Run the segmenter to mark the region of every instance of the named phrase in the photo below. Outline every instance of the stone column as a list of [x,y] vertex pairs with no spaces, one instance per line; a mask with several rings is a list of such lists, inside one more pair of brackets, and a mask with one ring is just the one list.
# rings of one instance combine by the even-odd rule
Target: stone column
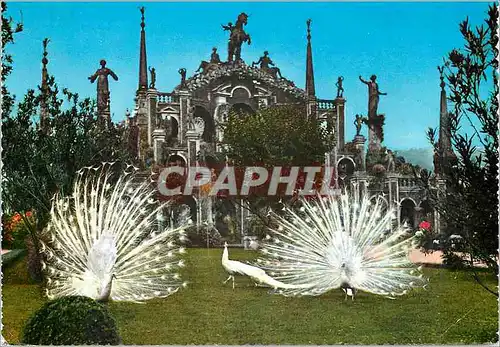
[[401,225],[401,219],[400,221],[401,213],[401,205],[399,201],[398,200],[396,204],[395,208],[396,207],[397,214],[396,218],[397,216],[397,227],[400,227]]
[[148,125],[148,143],[149,147],[153,147],[153,133],[156,127],[157,111],[157,105],[158,91],[153,88],[149,88],[146,93],[146,110]]
[[143,151],[149,146],[148,141],[148,134],[147,136],[149,126],[148,121],[147,100],[145,91],[138,91],[135,99],[134,118],[136,119],[136,123],[139,129],[138,138],[139,136],[139,146],[138,155],[140,159],[144,161],[146,153]]
[[397,188],[398,176],[394,173],[388,173],[387,177],[389,184],[389,208],[394,208],[395,206],[395,201],[399,201],[399,197],[397,195],[398,191]]
[[195,165],[196,161],[196,156],[198,152],[200,149],[200,144],[201,134],[198,132],[194,130],[187,130],[186,133],[186,138],[188,150],[188,161],[187,166],[190,167]]
[[187,137],[187,121],[189,109],[191,105],[191,93],[184,90],[176,92],[179,97],[179,103],[180,105],[179,110],[178,135],[179,143],[182,147],[188,145],[186,135]]
[[333,102],[335,108],[334,110],[336,118],[335,131],[337,135],[336,137],[337,141],[337,147],[338,151],[343,152],[345,143],[345,107],[346,99],[338,97]]
[[162,150],[163,146],[162,146],[165,141],[166,137],[166,131],[163,129],[155,129],[152,135],[153,141],[154,157],[154,161],[158,164],[164,159]]
[[[437,199],[439,200],[445,197],[442,196],[446,193],[446,180],[441,178],[439,178],[437,182]],[[440,234],[445,227],[445,225],[444,221],[441,216],[437,211],[434,211],[434,212],[436,216],[436,227],[435,229],[436,233]]]
[[[216,125],[215,134],[217,142],[221,142],[223,138],[223,130],[219,124],[221,124],[225,122],[229,112],[229,106],[227,102],[226,96],[221,96],[219,95],[215,97],[215,103],[216,105],[214,113],[214,118]],[[216,151],[221,151],[221,145],[216,143]]]
[[362,135],[356,135],[354,139],[354,144],[355,148],[359,151],[359,154],[357,154],[356,161],[360,167],[356,167],[357,171],[361,171],[365,172],[366,170],[366,155],[364,147],[366,140],[366,138]]

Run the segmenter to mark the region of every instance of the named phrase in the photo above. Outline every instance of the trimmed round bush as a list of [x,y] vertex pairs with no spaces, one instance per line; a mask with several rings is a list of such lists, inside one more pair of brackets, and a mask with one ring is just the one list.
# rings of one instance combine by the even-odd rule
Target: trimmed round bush
[[82,296],[69,296],[50,301],[47,303],[31,316],[24,328],[22,340],[22,344],[39,345],[117,345],[121,343],[117,330],[114,318],[110,314],[106,306],[97,302],[90,298]]

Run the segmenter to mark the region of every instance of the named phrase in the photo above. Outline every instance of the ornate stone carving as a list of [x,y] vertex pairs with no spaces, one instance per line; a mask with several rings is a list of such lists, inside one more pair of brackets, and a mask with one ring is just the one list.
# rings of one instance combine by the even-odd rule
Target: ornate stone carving
[[194,129],[199,135],[203,134],[205,127],[205,121],[200,117],[195,117],[194,120]]
[[[305,100],[305,91],[295,86],[293,82],[283,78],[278,80],[268,73],[258,68],[248,66],[243,63],[240,64],[219,64],[213,69],[204,73],[199,73],[186,80],[185,88],[189,91],[193,91],[207,86],[216,80],[236,75],[263,82],[270,86],[289,94],[298,99]],[[176,89],[180,89],[179,85]]]

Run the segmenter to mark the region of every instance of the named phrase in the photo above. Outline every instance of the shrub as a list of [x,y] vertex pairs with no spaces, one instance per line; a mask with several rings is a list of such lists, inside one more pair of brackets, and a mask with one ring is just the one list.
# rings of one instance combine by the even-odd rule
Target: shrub
[[222,241],[221,236],[217,229],[215,227],[205,226],[203,225],[198,228],[195,226],[189,227],[191,228],[186,229],[188,240],[189,238],[188,245],[192,247],[207,247],[207,236],[208,240],[209,247],[218,247],[222,245]]
[[12,215],[4,214],[2,217],[2,248],[9,249],[26,249],[25,237],[30,234],[29,227],[26,223],[30,223],[32,226],[36,222],[32,211],[27,211],[24,215],[25,220],[20,213],[15,213]]
[[64,297],[48,302],[29,319],[24,328],[22,340],[22,344],[43,345],[117,345],[121,343],[114,319],[108,311],[107,307],[87,297],[79,296]]

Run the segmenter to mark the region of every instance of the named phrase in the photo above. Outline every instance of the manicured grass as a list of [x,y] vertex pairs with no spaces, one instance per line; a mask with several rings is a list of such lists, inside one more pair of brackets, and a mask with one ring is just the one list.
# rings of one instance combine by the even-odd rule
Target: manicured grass
[[[181,345],[196,344],[440,344],[484,343],[493,341],[498,327],[498,304],[495,298],[475,283],[470,274],[442,269],[426,268],[425,273],[430,279],[428,290],[415,291],[404,297],[392,300],[360,292],[354,302],[344,300],[344,293],[339,289],[318,297],[288,298],[268,294],[268,289],[255,287],[252,282],[244,278],[238,278],[234,292],[230,283],[221,284],[227,277],[220,263],[222,249],[189,249],[183,278],[190,282],[188,287],[166,299],[149,301],[145,304],[122,303],[110,302],[110,309],[116,319],[124,344],[177,344]],[[24,260],[6,270],[2,291],[3,297],[3,309],[4,337],[11,343],[18,343],[22,327],[27,318],[45,302],[42,290],[28,281]],[[255,252],[231,249],[230,259],[255,259]],[[497,284],[496,278],[487,278],[489,285]]]

